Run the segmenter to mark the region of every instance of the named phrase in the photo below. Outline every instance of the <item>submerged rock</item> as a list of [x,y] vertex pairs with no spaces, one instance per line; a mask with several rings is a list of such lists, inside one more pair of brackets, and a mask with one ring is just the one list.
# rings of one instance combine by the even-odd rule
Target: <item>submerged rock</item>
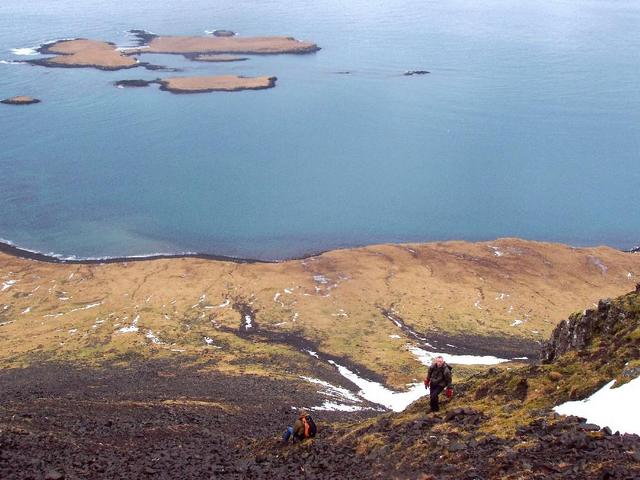
[[159,80],[151,80],[135,79],[130,80],[119,80],[113,83],[118,87],[146,87],[153,83],[157,83]]
[[232,37],[236,35],[236,33],[230,30],[219,29],[221,30],[216,30],[212,32],[212,36],[213,35],[217,37]]

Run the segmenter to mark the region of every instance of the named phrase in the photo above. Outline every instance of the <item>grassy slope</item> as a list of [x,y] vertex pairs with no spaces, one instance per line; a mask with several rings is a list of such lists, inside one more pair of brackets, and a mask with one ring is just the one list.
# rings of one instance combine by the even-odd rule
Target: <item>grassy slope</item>
[[[17,281],[0,295],[0,363],[6,366],[30,363],[33,359],[50,358],[99,362],[116,358],[192,356],[196,360],[204,356],[217,358],[217,369],[231,373],[251,372],[273,374],[274,368],[264,368],[266,358],[284,375],[311,360],[294,346],[261,342],[237,334],[243,319],[234,304],[247,303],[254,312],[254,324],[261,330],[294,334],[312,341],[320,351],[349,359],[384,377],[389,385],[399,387],[422,375],[423,368],[405,349],[408,339],[381,311],[390,308],[416,331],[436,331],[462,335],[510,336],[534,341],[548,336],[557,319],[604,296],[614,296],[629,290],[640,274],[640,256],[603,247],[585,249],[505,238],[487,243],[450,242],[415,245],[384,245],[330,252],[309,259],[270,264],[239,264],[193,259],[178,259],[98,265],[70,265],[48,264],[0,255],[0,282]],[[116,331],[138,318],[139,333],[121,334]],[[145,335],[150,330],[164,342],[157,346]],[[206,346],[203,337],[212,337],[215,346]],[[510,326],[516,318],[525,322],[518,326]]]
[[[343,469],[363,472],[371,478],[418,478],[422,479],[479,478],[637,478],[640,473],[640,437],[633,435],[617,436],[582,423],[574,417],[560,417],[550,410],[565,401],[585,398],[614,378],[621,384],[637,376],[640,368],[640,292],[633,292],[607,302],[601,302],[596,309],[573,315],[577,318],[587,316],[596,325],[594,336],[585,347],[570,351],[551,362],[518,368],[504,367],[491,369],[456,384],[456,394],[438,414],[425,414],[428,410],[428,399],[419,400],[403,413],[389,413],[355,424],[334,425],[327,429],[326,435],[275,455],[272,467],[290,471],[302,468],[319,478],[331,478],[331,465],[317,467],[322,458],[341,458]],[[269,444],[257,442],[257,452],[270,452]],[[616,319],[611,323],[597,323],[605,317]]]

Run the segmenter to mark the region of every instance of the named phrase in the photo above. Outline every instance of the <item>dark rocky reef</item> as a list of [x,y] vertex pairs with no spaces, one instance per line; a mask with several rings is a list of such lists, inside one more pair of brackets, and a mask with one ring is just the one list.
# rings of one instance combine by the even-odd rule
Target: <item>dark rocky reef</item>
[[139,47],[148,44],[152,40],[158,36],[158,35],[152,33],[142,29],[133,29],[128,32],[135,37]]
[[[25,62],[32,65],[53,68],[93,68],[105,71],[114,71],[142,67],[150,69],[148,64],[141,62],[126,66],[108,66],[97,64],[84,64],[62,63],[53,62],[51,58],[38,59],[26,60]],[[52,53],[46,52],[49,54],[54,54]]]
[[129,80],[119,80],[113,83],[118,87],[146,87],[152,84],[160,83],[159,82],[160,79],[152,80],[134,79]]
[[236,33],[230,30],[219,29],[212,32],[212,36],[213,35],[217,37],[232,37],[236,35]]
[[[603,335],[612,337],[631,328],[637,327],[637,320],[630,318],[632,314],[609,299],[600,300],[596,309],[588,309],[581,313],[575,313],[566,320],[561,321],[554,330],[548,342],[543,343],[541,354],[542,363],[549,363],[570,351],[578,351],[590,347],[596,338]],[[636,287],[635,295],[640,293],[640,283]]]
[[39,99],[27,96],[16,96],[1,100],[0,103],[11,105],[28,105],[42,102]]

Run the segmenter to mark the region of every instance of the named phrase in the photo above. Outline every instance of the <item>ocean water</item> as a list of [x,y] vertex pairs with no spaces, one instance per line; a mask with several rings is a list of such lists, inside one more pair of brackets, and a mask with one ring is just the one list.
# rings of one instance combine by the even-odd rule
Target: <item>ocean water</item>
[[[143,1],[113,2],[102,0],[3,0],[0,4],[0,96],[33,95],[43,102],[29,107],[0,106],[0,238],[26,248],[66,256],[89,257],[195,252],[277,260],[332,248],[376,243],[457,239],[478,240],[512,236],[582,245],[604,244],[625,248],[640,243],[640,2],[623,0],[564,0],[537,2],[511,0],[280,1]],[[252,56],[247,62],[218,64],[195,63],[178,56],[142,55],[141,60],[185,69],[176,74],[138,69],[110,72],[89,69],[53,69],[16,63],[31,58],[29,48],[54,39],[80,37],[108,40],[124,46],[133,44],[127,31],[136,28],[163,34],[199,34],[218,28],[232,29],[242,35],[288,35],[315,42],[323,49],[311,55]],[[177,95],[151,88],[117,89],[114,80],[225,73],[278,76],[277,88],[263,91]],[[405,70],[429,69],[429,76],[403,76]]]

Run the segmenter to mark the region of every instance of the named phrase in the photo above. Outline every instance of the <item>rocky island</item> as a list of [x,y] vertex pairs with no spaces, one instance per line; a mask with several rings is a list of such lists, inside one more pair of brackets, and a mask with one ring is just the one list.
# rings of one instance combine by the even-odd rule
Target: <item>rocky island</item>
[[315,43],[297,40],[292,37],[281,36],[247,37],[232,36],[228,37],[212,36],[152,36],[146,33],[140,40],[148,43],[142,45],[140,49],[132,49],[129,53],[133,54],[146,53],[179,54],[187,55],[196,54],[303,54],[316,52],[320,49]]
[[29,63],[50,67],[84,68],[91,67],[106,70],[117,70],[138,67],[140,63],[133,57],[126,55],[122,52],[117,50],[115,44],[108,42],[84,39],[76,39],[74,40],[64,40],[41,46],[38,51],[42,54],[52,54],[57,55],[49,58],[32,60]]
[[230,75],[220,75],[216,76],[184,77],[177,77],[164,79],[146,80],[142,79],[124,80],[120,80],[113,83],[119,88],[132,87],[144,87],[154,84],[160,85],[160,89],[174,93],[201,93],[217,91],[224,91],[228,92],[246,90],[256,90],[274,88],[277,77],[262,76],[258,77],[249,77]]
[[29,96],[15,96],[5,99],[1,100],[0,103],[11,105],[27,105],[31,104],[40,103],[40,100]]
[[200,93],[218,91],[225,91],[229,92],[233,91],[266,89],[274,87],[277,79],[276,77],[263,76],[257,77],[246,77],[231,75],[225,75],[221,76],[183,77],[177,77],[165,79],[160,81],[160,89],[175,93]]
[[197,37],[189,36],[158,36],[141,31],[135,30],[131,32],[138,38],[139,46],[131,48],[120,48],[110,42],[87,39],[62,40],[43,45],[37,51],[42,54],[55,56],[47,58],[29,60],[31,64],[49,67],[84,68],[88,67],[111,71],[139,67],[156,70],[165,68],[138,61],[136,55],[149,53],[178,54],[197,61],[224,62],[247,60],[246,58],[227,54],[298,54],[311,53],[320,49],[315,43],[299,41],[292,37],[278,36],[258,37],[212,36]]

